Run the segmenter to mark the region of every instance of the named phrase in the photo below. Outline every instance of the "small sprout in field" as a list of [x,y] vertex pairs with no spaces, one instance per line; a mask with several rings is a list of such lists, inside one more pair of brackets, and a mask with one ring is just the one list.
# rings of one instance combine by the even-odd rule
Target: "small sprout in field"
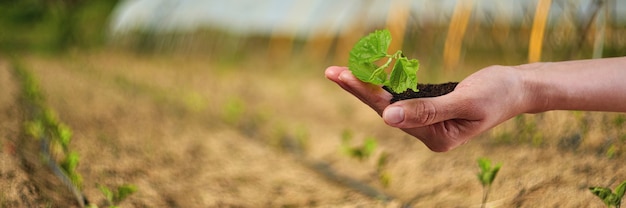
[[375,139],[370,137],[371,138],[366,138],[364,142],[361,146],[358,146],[350,148],[348,154],[352,157],[354,157],[362,161],[363,160],[369,158],[375,150],[377,145],[377,144]]
[[377,167],[376,174],[377,172],[379,182],[386,188],[390,185],[391,181],[391,176],[386,170],[385,172],[385,168],[388,162],[388,159],[389,155],[385,152],[384,152],[378,157]]
[[65,158],[61,163],[61,167],[65,172],[71,180],[73,184],[77,187],[82,187],[82,178],[80,174],[76,171],[79,161],[79,156],[77,152],[71,151]]
[[341,152],[347,155],[351,155],[352,148],[350,145],[351,139],[352,141],[353,133],[349,129],[345,129],[342,133],[341,138]]
[[621,201],[625,194],[626,190],[626,181],[624,181],[616,187],[614,193],[610,188],[602,187],[590,187],[589,189],[593,194],[597,196],[604,202],[607,207],[612,207],[619,208],[621,205]]
[[477,162],[481,171],[477,174],[478,178],[482,185],[483,189],[482,207],[484,207],[487,201],[488,196],[491,189],[491,187],[496,176],[500,169],[501,165],[500,163],[494,165],[489,159],[485,158],[479,158]]
[[[417,93],[417,77],[416,73],[419,68],[419,62],[415,59],[409,59],[403,55],[401,51],[399,50],[393,54],[386,54],[391,42],[391,36],[390,31],[386,30],[378,30],[364,37],[357,42],[351,50],[349,55],[348,66],[349,70],[361,81],[377,85],[383,85],[397,93],[401,93],[410,88]],[[374,63],[384,58],[388,58],[386,62],[380,66]],[[387,74],[386,69],[395,61],[390,74]]]
[[71,129],[64,124],[63,123],[59,123],[56,127],[56,135],[57,135],[64,150],[67,151],[72,136],[72,132]]
[[617,144],[611,144],[606,151],[607,152],[605,154],[607,158],[613,158],[617,155],[619,151],[617,146],[615,145]]
[[112,190],[107,187],[103,185],[97,184],[98,189],[102,192],[105,197],[106,200],[109,208],[117,208],[119,204],[120,203],[129,196],[137,191],[137,187],[135,185],[129,184],[122,185],[117,188],[117,190]]
[[243,116],[245,109],[245,103],[240,99],[236,98],[232,98],[224,105],[223,114],[223,119],[228,123],[234,125],[238,124],[241,119]]
[[39,120],[36,120],[32,121],[27,121],[25,124],[25,128],[27,133],[34,138],[38,139],[42,137],[44,133],[44,128],[42,122]]
[[343,132],[342,137],[342,142],[341,146],[342,152],[343,152],[349,156],[357,159],[361,161],[365,159],[370,157],[374,152],[376,148],[377,144],[375,139],[371,137],[370,138],[366,138],[363,144],[359,146],[354,146],[354,147],[349,144],[352,138],[352,133],[348,130],[347,130]]

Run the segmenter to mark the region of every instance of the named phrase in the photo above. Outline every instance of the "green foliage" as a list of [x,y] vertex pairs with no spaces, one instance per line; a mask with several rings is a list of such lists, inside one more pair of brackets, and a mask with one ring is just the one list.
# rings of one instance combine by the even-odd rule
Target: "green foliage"
[[389,186],[391,182],[391,176],[385,169],[386,166],[388,162],[389,155],[385,152],[383,152],[379,157],[377,163],[377,168],[376,170],[378,177],[379,182],[385,187],[389,187]]
[[[22,94],[22,102],[28,110],[28,117],[24,123],[24,131],[26,135],[38,140],[44,139],[52,145],[46,151],[53,152],[53,154],[60,153],[59,158],[54,158],[59,160],[60,166],[63,171],[70,179],[73,184],[79,189],[82,185],[82,178],[76,170],[79,162],[79,154],[73,151],[70,151],[69,146],[73,134],[71,128],[61,122],[54,110],[53,110],[45,104],[43,95],[36,80],[32,74],[16,61],[14,59],[13,64],[14,72],[21,84]],[[52,151],[60,149],[60,152]]]
[[4,28],[0,34],[0,51],[14,52],[35,50],[40,51],[61,51],[73,47],[91,47],[104,43],[106,36],[106,30],[110,15],[118,0],[98,0],[86,1],[64,0],[53,1],[39,0],[21,0],[19,1],[0,1],[0,27]]
[[478,174],[478,178],[482,185],[485,186],[490,186],[493,182],[498,172],[501,167],[501,164],[498,164],[492,165],[492,163],[489,159],[485,158],[480,158],[477,160],[480,170]]
[[619,149],[616,144],[610,144],[605,153],[605,156],[608,158],[613,158],[618,154],[619,150]]
[[68,154],[67,154],[65,158],[61,163],[61,167],[65,172],[77,188],[78,187],[82,187],[82,181],[83,181],[82,177],[77,171],[78,164],[80,159],[78,153],[77,153],[73,151]]
[[[417,86],[417,78],[416,73],[419,68],[419,64],[418,60],[412,59],[410,60],[403,56],[400,50],[391,55],[386,53],[391,43],[391,33],[387,30],[378,30],[364,37],[357,42],[350,52],[348,63],[348,67],[356,77],[362,81],[378,85],[383,85],[388,87],[396,93],[400,93],[410,89],[414,91],[418,91]],[[392,69],[390,77],[385,70],[391,65],[393,60],[397,60]],[[382,66],[378,66],[374,63],[386,57],[388,59]]]
[[484,158],[480,158],[477,160],[480,171],[477,175],[478,178],[483,187],[483,193],[482,206],[484,207],[487,201],[490,190],[494,180],[501,167],[500,163],[493,165],[490,159]]
[[114,208],[118,207],[119,203],[120,203],[132,194],[136,192],[137,191],[137,187],[136,186],[131,184],[127,184],[119,186],[116,190],[112,190],[107,187],[103,185],[97,184],[98,189],[103,193],[108,204],[109,208]]
[[[375,152],[377,147],[377,143],[375,138],[371,137],[366,138],[361,145],[352,146],[351,141],[354,134],[349,130],[345,130],[342,132],[341,151],[350,157],[358,160],[361,162],[373,156]],[[383,151],[379,156],[376,161],[376,170],[370,175],[380,182],[383,187],[388,187],[391,182],[391,175],[385,169],[388,163],[389,158],[389,154]]]
[[593,194],[597,196],[604,202],[607,207],[614,207],[619,208],[621,205],[621,201],[625,194],[626,190],[626,181],[624,181],[615,188],[615,192],[613,192],[610,188],[602,187],[590,187],[589,189]]
[[375,138],[370,137],[365,139],[362,145],[354,146],[350,146],[349,142],[350,143],[352,136],[351,132],[347,131],[344,131],[342,138],[342,151],[349,156],[353,158],[355,158],[361,161],[368,158],[373,154],[376,149],[377,143],[375,139]]

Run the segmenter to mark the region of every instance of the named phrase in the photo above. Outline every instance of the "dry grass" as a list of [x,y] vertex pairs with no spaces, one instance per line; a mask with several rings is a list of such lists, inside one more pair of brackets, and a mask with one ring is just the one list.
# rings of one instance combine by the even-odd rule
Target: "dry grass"
[[[484,156],[503,163],[502,171],[495,181],[490,201],[505,207],[554,207],[586,207],[603,205],[585,188],[599,185],[612,186],[626,178],[626,171],[621,165],[622,156],[617,154],[611,159],[606,156],[605,142],[608,135],[620,135],[622,127],[611,122],[622,114],[555,112],[524,116],[507,122],[464,146],[447,153],[433,153],[417,140],[384,125],[376,114],[323,77],[323,65],[298,61],[288,62],[283,66],[261,59],[250,58],[241,63],[224,63],[196,55],[162,55],[140,56],[114,51],[106,51],[53,57],[27,56],[22,59],[40,81],[50,106],[56,109],[60,118],[74,130],[73,148],[82,156],[79,170],[84,176],[86,196],[97,203],[103,199],[94,183],[112,186],[128,183],[138,185],[138,192],[121,205],[132,207],[229,207],[234,206],[253,207],[306,206],[317,207],[397,206],[408,202],[417,207],[476,207],[481,202],[481,187],[475,175],[478,171],[475,159]],[[363,195],[325,177],[305,164],[302,159],[326,163],[337,173],[353,178],[393,196],[395,200],[386,203]],[[379,144],[373,158],[360,162],[340,153],[341,133],[347,129],[354,132],[354,142],[358,143],[367,137],[375,137]],[[391,155],[386,169],[391,175],[391,185],[386,189],[372,177],[377,157],[384,151]],[[576,133],[583,138],[577,148],[561,144]],[[293,153],[294,149],[303,151],[302,158]]]

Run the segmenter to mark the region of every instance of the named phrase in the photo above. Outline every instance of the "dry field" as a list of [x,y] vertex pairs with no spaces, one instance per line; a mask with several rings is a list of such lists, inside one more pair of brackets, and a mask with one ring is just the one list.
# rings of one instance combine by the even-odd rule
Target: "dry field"
[[[114,51],[75,53],[61,56],[26,55],[19,58],[25,68],[34,74],[44,94],[46,102],[74,132],[70,148],[81,155],[78,171],[83,177],[83,193],[90,201],[104,208],[104,197],[95,184],[102,184],[113,187],[123,184],[135,184],[139,190],[121,203],[121,207],[432,207],[481,207],[482,188],[476,177],[478,170],[476,158],[485,157],[503,164],[489,199],[489,207],[603,207],[603,203],[588,191],[589,186],[606,186],[612,188],[626,179],[624,164],[623,114],[588,112],[551,112],[535,115],[524,115],[507,122],[458,149],[445,153],[433,153],[417,140],[385,125],[376,114],[323,77],[324,65],[302,61],[293,61],[281,65],[262,59],[249,58],[241,63],[222,62],[195,55],[156,55],[144,56]],[[21,159],[26,152],[20,149],[23,107],[18,100],[19,84],[13,73],[9,59],[0,56],[0,207],[59,207],[78,206],[68,198],[64,185],[41,188],[41,181]],[[371,157],[359,160],[342,153],[342,136],[351,131],[351,146],[358,146],[367,138],[374,138],[378,146]],[[388,175],[389,183],[386,187],[377,178],[377,160],[383,154],[388,155],[387,162],[382,169]]]

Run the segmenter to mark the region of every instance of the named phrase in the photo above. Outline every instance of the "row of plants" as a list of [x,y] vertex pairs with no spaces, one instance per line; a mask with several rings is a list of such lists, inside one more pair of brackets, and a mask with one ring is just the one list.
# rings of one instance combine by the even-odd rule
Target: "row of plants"
[[[355,145],[351,144],[353,139],[353,135],[351,131],[345,130],[341,136],[341,144],[340,149],[342,153],[348,157],[356,160],[362,162],[368,158],[373,156],[376,151],[377,147],[376,139],[372,137],[368,137],[363,140],[361,144]],[[502,163],[494,163],[489,159],[485,157],[481,157],[477,159],[478,169],[477,178],[482,187],[483,193],[481,207],[485,207],[487,204],[489,196],[492,190],[492,186],[499,171],[502,166]],[[608,207],[612,207],[619,208],[626,191],[626,179],[612,190],[608,187],[599,186],[589,187],[590,192],[596,196]],[[375,177],[380,184],[385,188],[389,187],[391,182],[392,176],[385,168],[389,162],[389,153],[382,151],[382,153],[377,155],[378,157],[374,173],[370,175]]]
[[[43,92],[33,74],[28,71],[20,62],[13,60],[13,68],[15,76],[21,85],[21,101],[25,114],[25,118],[23,130],[28,139],[36,140],[40,145],[40,149],[39,154],[44,162],[52,171],[70,190],[74,195],[81,206],[94,207],[99,207],[95,204],[89,202],[82,192],[84,185],[83,178],[77,169],[80,161],[80,155],[74,150],[70,146],[73,134],[72,129],[66,124],[62,122],[57,114],[51,107],[46,104]],[[104,185],[97,184],[97,188],[102,192],[106,201],[105,206],[112,207],[117,207],[119,203],[132,194],[137,191],[137,186],[130,184],[125,184],[112,189]]]

